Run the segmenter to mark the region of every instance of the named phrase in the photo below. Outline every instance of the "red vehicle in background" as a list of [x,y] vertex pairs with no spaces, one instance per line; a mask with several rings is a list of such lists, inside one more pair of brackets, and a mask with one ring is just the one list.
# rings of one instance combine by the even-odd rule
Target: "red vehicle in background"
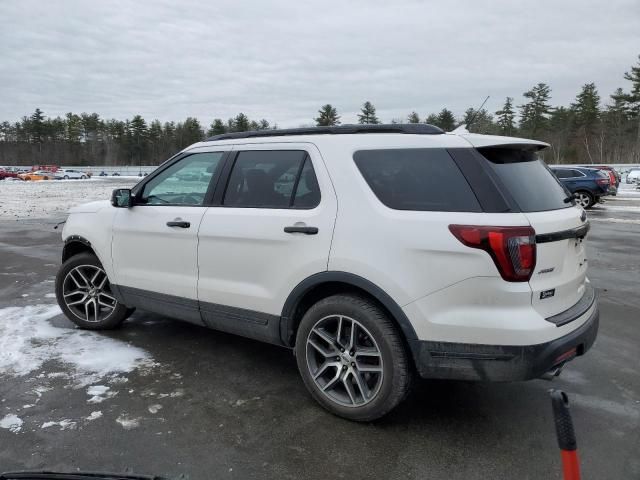
[[590,165],[588,166],[584,166],[584,168],[592,168],[601,170],[608,174],[610,179],[609,194],[614,196],[617,194],[617,190],[620,182],[620,179],[617,173],[612,167],[604,165]]
[[0,168],[0,180],[4,180],[6,178],[17,178],[18,176],[19,175],[15,172],[11,172]]

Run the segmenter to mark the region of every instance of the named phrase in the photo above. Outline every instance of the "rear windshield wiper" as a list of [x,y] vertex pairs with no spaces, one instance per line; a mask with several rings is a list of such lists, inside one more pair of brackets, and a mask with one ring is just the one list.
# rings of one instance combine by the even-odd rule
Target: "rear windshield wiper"
[[562,201],[565,203],[570,203],[574,201],[575,200],[575,196],[576,195],[572,194],[568,196]]

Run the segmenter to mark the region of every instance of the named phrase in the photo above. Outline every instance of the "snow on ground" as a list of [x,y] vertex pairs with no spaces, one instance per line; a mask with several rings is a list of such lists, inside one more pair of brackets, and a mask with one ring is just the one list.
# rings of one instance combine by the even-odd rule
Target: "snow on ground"
[[23,424],[22,420],[14,414],[8,414],[0,420],[0,428],[7,429],[14,433],[18,433],[21,429]]
[[[67,378],[74,387],[85,387],[103,378],[129,372],[139,368],[149,368],[155,366],[149,354],[141,349],[97,333],[70,328],[57,328],[48,321],[62,312],[57,305],[30,305],[22,307],[0,308],[0,376],[24,376],[39,371],[46,362],[56,361],[65,367],[65,374],[58,377]],[[101,386],[91,395],[103,397],[110,388]]]
[[141,179],[137,177],[127,177],[103,178],[99,177],[88,180],[32,181],[0,181],[0,219],[12,219],[39,218],[53,216],[64,216],[71,207],[92,201],[110,199],[112,191],[116,188],[130,188]]

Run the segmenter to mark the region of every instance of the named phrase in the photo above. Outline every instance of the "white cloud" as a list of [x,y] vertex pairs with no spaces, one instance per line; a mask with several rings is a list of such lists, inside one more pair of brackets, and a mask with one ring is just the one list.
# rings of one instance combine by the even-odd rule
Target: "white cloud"
[[0,24],[0,85],[2,89],[0,120],[15,120],[39,107],[52,116],[71,111],[96,111],[105,117],[128,118],[138,113],[150,119],[177,120],[194,115],[207,124],[215,117],[227,118],[242,110],[254,119],[264,117],[286,127],[311,122],[321,104],[329,102],[338,107],[344,122],[355,121],[355,113],[364,100],[372,100],[384,120],[404,116],[413,109],[424,115],[446,106],[460,115],[465,108],[479,104],[486,95],[493,96],[487,107],[495,111],[507,95],[516,97],[541,80],[552,85],[554,103],[568,104],[583,83],[595,81],[604,99],[617,87],[625,85],[622,75],[638,58],[640,8],[636,0],[537,2],[494,1],[489,4],[470,0],[446,2],[365,0],[312,2],[278,1],[215,2],[177,1],[134,2],[122,1],[86,2],[79,0],[60,2],[24,0],[4,3]]

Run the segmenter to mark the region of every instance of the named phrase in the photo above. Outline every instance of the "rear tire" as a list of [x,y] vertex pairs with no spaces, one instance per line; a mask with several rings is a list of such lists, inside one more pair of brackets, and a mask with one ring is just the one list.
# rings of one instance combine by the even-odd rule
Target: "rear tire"
[[586,191],[578,191],[574,194],[576,201],[576,203],[586,209],[590,209],[595,203],[595,198],[590,192]]
[[109,280],[99,260],[94,254],[85,252],[73,256],[63,263],[56,276],[55,291],[58,303],[66,317],[80,328],[92,330],[102,330],[116,328],[133,313],[134,309],[129,308],[118,301],[113,295],[110,288]]
[[299,370],[306,387],[317,402],[333,414],[353,421],[372,421],[380,418],[396,407],[407,395],[411,386],[412,374],[409,358],[403,344],[401,334],[390,318],[373,302],[363,296],[340,294],[320,300],[305,313],[297,332],[295,351]]

